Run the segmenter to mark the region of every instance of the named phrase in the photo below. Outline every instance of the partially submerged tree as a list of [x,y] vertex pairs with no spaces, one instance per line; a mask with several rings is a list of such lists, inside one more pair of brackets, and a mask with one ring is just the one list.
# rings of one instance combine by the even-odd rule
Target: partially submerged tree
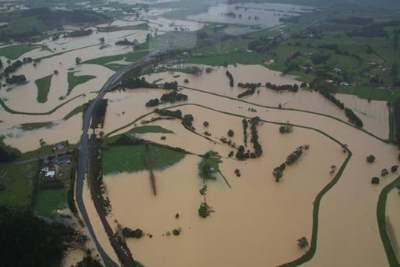
[[376,185],[380,183],[380,179],[377,177],[373,177],[371,180],[371,184],[372,184]]
[[209,216],[211,212],[211,210],[207,203],[206,202],[202,202],[200,205],[199,210],[198,208],[198,213],[200,217],[205,218]]
[[297,243],[299,248],[303,249],[309,246],[309,243],[306,237],[303,237],[299,239],[298,238]]
[[368,163],[372,163],[375,162],[375,156],[371,154],[372,155],[367,156],[366,160]]

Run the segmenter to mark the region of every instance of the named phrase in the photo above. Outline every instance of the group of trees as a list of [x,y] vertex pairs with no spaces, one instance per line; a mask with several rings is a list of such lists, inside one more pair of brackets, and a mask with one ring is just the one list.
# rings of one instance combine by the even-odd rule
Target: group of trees
[[321,95],[323,96],[338,107],[343,110],[345,109],[345,105],[331,93],[329,91],[322,88],[318,90]]
[[23,84],[27,82],[26,76],[22,74],[20,75],[13,75],[5,80],[9,84]]
[[[261,156],[263,152],[261,144],[259,142],[259,138],[257,128],[258,124],[259,126],[260,119],[259,117],[255,117],[251,119],[249,120],[251,121],[244,123],[243,121],[244,128],[247,129],[248,125],[249,122],[250,126],[250,141],[253,145],[254,152],[250,152],[250,150],[246,150],[244,146],[243,145],[239,146],[239,147],[236,153],[236,158],[239,160],[244,160],[250,158],[257,158]],[[246,137],[245,136],[247,142],[247,132],[245,129]]]
[[244,145],[247,146],[247,140],[248,138],[247,133],[248,123],[247,119],[243,119],[242,121],[243,131],[244,141]]
[[8,61],[9,65],[6,67],[4,69],[3,75],[7,77],[11,74],[15,72],[21,67],[25,64],[31,63],[33,61],[31,57],[25,57],[21,60],[17,60],[12,63],[10,62],[12,61]]
[[247,89],[246,91],[239,94],[238,97],[239,98],[241,98],[252,95],[254,94],[257,88],[261,86],[261,83],[238,83],[238,87],[242,88]]
[[306,83],[302,83],[300,86],[297,84],[292,84],[294,85],[289,84],[279,85],[273,84],[269,82],[268,81],[265,85],[267,89],[268,88],[275,91],[283,91],[298,92],[299,88],[306,88],[307,86],[307,84]]
[[241,93],[237,96],[238,98],[242,98],[247,96],[254,95],[256,88],[251,88]]
[[228,77],[229,81],[230,87],[233,87],[234,85],[234,80],[233,76],[229,71],[228,69],[226,72],[226,76]]
[[345,108],[345,114],[349,121],[349,122],[353,124],[359,128],[361,128],[363,127],[363,123],[361,119],[353,112],[354,111],[348,108]]
[[134,46],[136,45],[136,41],[129,41],[126,37],[125,39],[117,41],[116,43],[115,41],[115,45],[126,46]]
[[154,107],[159,105],[163,103],[173,103],[181,101],[186,101],[188,100],[188,96],[184,94],[178,93],[177,91],[173,91],[169,93],[167,93],[162,95],[160,99],[157,98],[149,100],[146,104],[147,107]]
[[7,145],[1,140],[0,143],[0,162],[9,162],[14,160],[21,156],[21,152],[18,150],[12,147]]
[[17,210],[0,207],[0,230],[1,228],[0,241],[2,248],[0,251],[1,265],[5,267],[28,266],[36,267],[59,266],[63,256],[70,243],[75,242],[79,242],[80,236],[72,229],[60,223],[50,223],[34,216],[32,212],[28,210]]
[[255,89],[261,86],[263,84],[259,83],[247,83],[249,82],[245,83],[239,82],[237,86],[241,88],[248,89]]
[[193,124],[194,119],[193,115],[189,114],[185,114],[182,119],[182,124],[186,127],[192,129],[194,129]]
[[286,124],[279,127],[279,131],[281,134],[285,134],[290,133],[293,131],[293,126],[291,124],[287,123]]
[[206,202],[202,202],[200,205],[199,209],[198,210],[198,215],[203,218],[205,218],[209,216],[211,212],[211,210],[207,203]]
[[135,77],[137,78],[131,78],[123,80],[121,84],[122,87],[131,89],[142,88],[151,88],[155,87],[155,85],[146,81],[147,80],[143,77],[141,78]]
[[349,122],[360,128],[364,127],[363,126],[363,123],[361,119],[354,113],[354,111],[349,108],[345,107],[345,105],[330,92],[325,88],[321,88],[317,91],[323,96],[345,112],[346,117],[348,118]]
[[303,151],[309,149],[309,146],[307,145],[303,145],[305,146],[300,146],[293,152],[289,155],[287,157],[286,161],[279,166],[273,169],[273,176],[275,177],[275,181],[278,182],[279,182],[282,177],[287,166],[289,166],[293,164],[298,161],[299,158],[303,155]]
[[171,82],[166,82],[164,83],[162,88],[164,89],[171,90],[177,90],[178,88],[178,83],[175,81]]
[[126,227],[122,229],[122,235],[127,238],[134,238],[138,239],[142,238],[144,234],[142,230],[138,228],[134,230],[130,228]]
[[182,114],[181,110],[176,110],[174,111],[166,109],[156,109],[155,112],[161,116],[170,117],[180,119],[182,119]]
[[174,103],[180,101],[186,101],[188,100],[188,96],[184,94],[176,92],[177,91],[172,91],[172,92],[164,94],[160,97],[161,102],[170,103]]

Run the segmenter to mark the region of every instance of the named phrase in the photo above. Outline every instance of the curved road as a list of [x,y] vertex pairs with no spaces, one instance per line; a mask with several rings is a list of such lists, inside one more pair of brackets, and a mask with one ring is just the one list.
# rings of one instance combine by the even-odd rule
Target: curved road
[[76,203],[84,224],[88,230],[91,237],[106,267],[115,267],[121,265],[111,259],[109,255],[105,252],[98,240],[89,218],[83,199],[83,187],[87,171],[89,152],[88,153],[89,140],[89,136],[88,132],[90,127],[92,118],[96,105],[105,95],[119,84],[124,76],[136,68],[144,66],[152,62],[157,53],[153,53],[148,55],[143,59],[128,66],[113,74],[107,81],[90,104],[83,115],[83,125],[82,129],[83,131],[80,142],[79,149],[79,157],[78,161],[75,197]]

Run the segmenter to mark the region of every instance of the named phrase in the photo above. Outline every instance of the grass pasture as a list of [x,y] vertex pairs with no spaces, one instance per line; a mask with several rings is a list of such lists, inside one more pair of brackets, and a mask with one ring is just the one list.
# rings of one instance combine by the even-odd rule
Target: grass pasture
[[[145,157],[145,147],[144,143],[139,145],[111,146],[103,151],[103,171],[105,175],[110,174],[114,174],[122,172],[134,172],[146,170]],[[149,145],[150,153],[152,157],[153,170],[162,170],[177,163],[184,158],[185,154],[165,147],[154,145]]]
[[70,94],[74,88],[81,84],[85,83],[97,77],[90,75],[85,75],[77,76],[76,77],[75,72],[68,72],[68,87],[67,96],[70,95]]
[[44,77],[35,81],[35,83],[37,87],[38,92],[37,95],[37,102],[42,103],[43,103],[47,102],[51,84],[52,75],[50,75],[45,77]]

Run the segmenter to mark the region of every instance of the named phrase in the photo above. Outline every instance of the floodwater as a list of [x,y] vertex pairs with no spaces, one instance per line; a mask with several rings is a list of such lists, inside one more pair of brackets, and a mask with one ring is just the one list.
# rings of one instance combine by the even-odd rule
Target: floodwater
[[[220,110],[242,114],[249,117],[256,116],[269,120],[284,122],[288,121],[298,124],[317,128],[336,138],[343,143],[348,145],[353,153],[352,157],[340,180],[324,197],[321,203],[319,222],[318,247],[315,257],[306,265],[311,266],[329,266],[333,261],[341,266],[385,266],[387,262],[378,231],[376,213],[376,206],[381,188],[394,179],[395,175],[391,175],[381,180],[381,185],[375,187],[370,184],[371,177],[378,175],[383,168],[388,168],[397,163],[397,151],[395,147],[384,143],[354,128],[334,119],[313,114],[291,111],[255,107],[258,112],[254,113],[247,110],[252,105],[216,96],[211,97],[204,93],[187,90],[183,91],[189,95],[190,102],[202,104]],[[190,147],[190,145],[198,146],[192,142],[188,144],[181,138],[173,143],[173,137],[168,136],[166,141],[179,145]],[[371,152],[376,156],[377,160],[373,165],[367,164],[365,159]],[[341,223],[335,223],[337,218],[341,218]],[[197,111],[192,113],[196,118]],[[159,137],[154,137],[155,142]],[[344,224],[347,229],[342,229]],[[204,147],[203,151],[208,149]]]
[[[124,38],[131,40],[135,39],[141,43],[145,41],[148,31],[136,30],[120,31],[103,33],[94,31],[90,36],[71,38],[62,38],[55,41],[47,39],[39,43],[48,47],[52,52],[39,48],[31,51],[21,56],[35,58],[52,55],[56,53],[65,52],[65,53],[44,59],[35,66],[28,64],[20,68],[15,74],[25,74],[29,83],[18,86],[9,86],[0,90],[0,96],[9,108],[22,112],[30,112],[37,113],[49,111],[68,100],[80,96],[50,115],[37,115],[33,116],[12,114],[6,112],[0,107],[0,131],[5,138],[5,142],[15,146],[23,152],[39,148],[39,141],[42,137],[49,143],[67,140],[73,143],[77,142],[80,136],[81,122],[80,116],[76,116],[66,122],[61,119],[75,108],[87,102],[95,96],[94,92],[100,89],[113,72],[109,69],[99,65],[84,64],[76,65],[75,58],[79,57],[84,61],[104,56],[108,56],[126,53],[132,51],[132,47],[118,46],[114,43]],[[38,94],[35,80],[51,75],[56,69],[59,73],[52,77],[47,103],[38,103],[36,99]],[[159,34],[172,30],[174,25],[187,30],[194,30],[203,26],[199,23],[187,21],[178,21],[162,20],[160,25],[167,24]],[[67,95],[68,87],[67,76],[70,71],[76,72],[74,76],[89,75],[96,77],[83,84],[76,86],[68,97]],[[56,125],[50,129],[41,129],[33,131],[24,132],[16,128],[23,123],[43,122],[52,120]],[[124,21],[126,25],[135,25],[144,21],[136,20],[134,21]],[[106,48],[101,49],[99,43],[100,37],[105,39]],[[150,22],[153,31],[160,26],[155,23]],[[112,25],[121,25],[122,21],[118,20]],[[124,59],[119,63],[125,63]]]
[[85,252],[79,249],[69,249],[63,259],[61,267],[69,267],[74,266],[85,257]]
[[[180,85],[215,93],[231,97],[236,97],[245,90],[235,86],[240,82],[244,83],[248,82],[261,83],[265,85],[266,81],[275,84],[299,84],[295,77],[288,75],[283,77],[280,73],[259,65],[240,65],[234,66],[232,65],[227,68],[222,67],[214,67],[212,72],[207,74],[204,70],[202,75],[197,76],[179,72],[173,73],[165,72],[152,74],[145,77],[149,80],[154,81],[160,79],[164,81],[172,81],[176,80]],[[266,88],[259,88],[253,96],[242,98],[251,103],[275,107],[279,105],[286,108],[291,108],[316,112],[335,117],[344,121],[348,121],[343,111],[327,100],[317,92],[306,90],[299,90],[297,93],[285,92],[280,93]],[[388,108],[385,101],[369,101],[354,96],[337,94],[337,97],[344,102],[346,106],[352,108],[363,121],[365,129],[382,138],[387,140],[389,133],[389,127]],[[232,89],[229,85],[229,81],[225,74],[227,69],[232,73],[236,84]],[[203,65],[196,65],[202,69],[207,67]],[[188,84],[183,83],[185,79],[189,80]],[[175,75],[181,76],[174,79]],[[188,89],[183,92],[189,93]]]
[[[216,212],[206,219],[200,219],[196,213],[202,199],[198,191],[201,187],[201,181],[197,175],[199,158],[195,156],[186,156],[184,160],[168,169],[155,173],[158,193],[156,197],[151,194],[148,172],[126,173],[105,177],[106,188],[113,208],[112,215],[122,226],[138,227],[153,235],[151,239],[147,237],[141,240],[129,240],[128,244],[139,261],[148,266],[245,266],[250,257],[253,266],[274,266],[300,256],[303,252],[297,248],[296,240],[304,235],[310,240],[312,226],[312,202],[316,195],[333,177],[329,174],[331,164],[339,166],[345,158],[339,145],[318,133],[313,131],[295,128],[293,133],[285,136],[279,134],[278,126],[264,124],[259,127],[260,141],[264,150],[264,156],[260,159],[241,162],[226,158],[230,148],[221,144],[217,145],[187,131],[176,121],[162,121],[156,124],[171,130],[176,134],[168,135],[165,144],[181,147],[193,152],[202,154],[210,150],[218,151],[224,158],[220,169],[231,185],[230,189],[221,178],[217,181],[208,183],[208,203]],[[233,129],[235,133],[234,142],[242,143],[243,137],[241,123],[241,118],[233,117],[194,106],[180,107],[184,114],[193,114],[195,118],[195,126],[201,133],[203,121],[207,120],[210,124],[208,130],[215,140],[226,135],[227,129]],[[311,148],[298,163],[288,168],[281,183],[275,183],[271,170],[283,161],[298,145],[309,144]],[[145,139],[160,142],[161,133],[140,135]],[[182,227],[182,235],[178,237],[162,235],[178,227]],[[233,174],[236,168],[240,169],[242,175],[239,179]],[[177,212],[181,215],[178,220],[174,217]],[[263,251],[273,251],[273,253],[260,253]]]
[[247,25],[257,25],[266,28],[275,26],[280,24],[280,19],[299,15],[307,11],[311,11],[313,9],[306,7],[293,5],[265,3],[261,4],[255,3],[240,3],[232,5],[224,4],[219,4],[215,6],[209,7],[207,12],[190,16],[188,18],[196,21],[207,22],[212,22]]
[[[165,179],[159,179],[160,193],[157,197],[166,201],[158,204],[151,200],[144,188],[148,188],[148,182],[144,179],[113,178],[106,182],[113,205],[113,216],[123,224],[139,227],[154,234],[153,239],[130,240],[129,244],[137,258],[152,267],[168,261],[174,266],[189,266],[191,262],[220,266],[233,265],[230,259],[236,259],[237,265],[247,265],[249,257],[254,259],[254,266],[273,266],[296,258],[303,253],[297,249],[296,239],[305,236],[310,240],[312,202],[318,192],[330,181],[329,170],[331,164],[340,165],[344,158],[338,145],[319,134],[296,128],[293,134],[286,136],[279,135],[277,127],[264,125],[261,130],[264,155],[261,159],[240,163],[226,158],[221,168],[233,187],[229,189],[221,182],[214,183],[209,190],[209,203],[217,211],[209,218],[201,221],[197,215],[199,201],[196,157],[188,157],[179,164],[156,175]],[[376,220],[376,206],[380,190],[394,179],[394,174],[382,179],[380,186],[371,186],[370,178],[379,174],[381,170],[397,163],[397,149],[356,129],[331,118],[308,113],[259,107],[234,100],[185,89],[183,93],[189,95],[189,101],[217,109],[250,117],[257,116],[267,120],[295,123],[316,128],[349,145],[353,155],[339,182],[323,197],[320,208],[317,252],[307,266],[385,266],[387,262],[380,238]],[[39,147],[39,139],[43,138],[50,143],[67,139],[76,143],[81,133],[81,118],[78,114],[66,122],[61,120],[67,113],[94,96],[91,92],[99,89],[112,72],[104,67],[89,65],[75,66],[75,57],[80,55],[84,60],[105,55],[120,54],[126,48],[113,48],[101,50],[96,47],[82,49],[44,60],[35,68],[29,64],[17,72],[25,73],[31,83],[8,90],[0,90],[0,96],[11,108],[21,111],[45,112],[62,102],[57,99],[66,93],[65,79],[68,68],[73,67],[82,75],[89,74],[98,77],[77,87],[66,100],[82,93],[86,94],[47,116],[15,115],[0,111],[0,130],[7,136],[5,142],[25,151]],[[130,122],[139,116],[152,110],[143,106],[148,99],[161,96],[162,90],[135,90],[130,92],[118,92],[106,95],[110,100],[104,132],[109,132]],[[260,93],[245,99],[250,102],[276,107],[280,104],[286,107],[315,111],[345,120],[343,112],[314,92],[300,91],[296,94],[288,93],[276,93],[264,88],[259,88]],[[182,85],[185,78],[189,79],[188,86],[235,98],[243,89],[229,87],[224,68],[214,68],[213,73],[197,76],[182,74],[178,79],[167,73],[152,74],[148,79],[178,80]],[[360,114],[366,129],[383,138],[387,138],[387,107],[381,102],[374,101],[367,103],[363,100],[338,95],[342,100]],[[229,126],[235,131],[235,142],[240,143],[242,139],[240,120],[192,106],[180,107],[184,112],[194,114],[196,128],[202,131],[202,122],[207,119],[214,139],[225,136]],[[229,148],[220,144],[216,145],[183,129],[178,122],[164,121],[159,124],[176,132],[176,135],[168,135],[165,142],[170,145],[179,146],[197,153],[203,153],[211,149],[216,150],[224,157],[230,152]],[[279,84],[296,82],[294,77],[284,77],[263,67],[238,65],[228,67],[237,82],[271,82]],[[272,168],[283,161],[296,146],[304,143],[311,144],[311,149],[298,164],[289,170],[281,184],[275,184],[271,174]],[[34,80],[51,74],[55,68],[61,71],[51,87],[48,102],[44,104],[36,103],[36,90]],[[26,132],[15,129],[19,123],[53,121],[57,124],[53,128]],[[92,206],[90,213],[103,245],[112,254],[111,248]],[[178,237],[164,237],[161,235],[172,227],[182,227],[183,233]],[[373,165],[366,164],[365,157],[373,152],[377,159]],[[161,143],[159,134],[147,134],[144,138]],[[126,192],[130,189],[123,204],[116,196],[115,192]],[[175,221],[173,208],[184,214],[178,225]],[[164,220],[151,220],[148,216],[166,216],[166,210],[170,217]],[[233,170],[239,166],[242,173],[241,179],[234,177]],[[398,221],[389,206],[388,212],[393,225]],[[121,211],[133,206],[136,213],[124,215]],[[249,107],[255,108],[257,112],[248,111]],[[87,206],[92,203],[86,195]],[[147,175],[137,173],[139,178]],[[225,255],[230,256],[228,260],[223,259]]]

